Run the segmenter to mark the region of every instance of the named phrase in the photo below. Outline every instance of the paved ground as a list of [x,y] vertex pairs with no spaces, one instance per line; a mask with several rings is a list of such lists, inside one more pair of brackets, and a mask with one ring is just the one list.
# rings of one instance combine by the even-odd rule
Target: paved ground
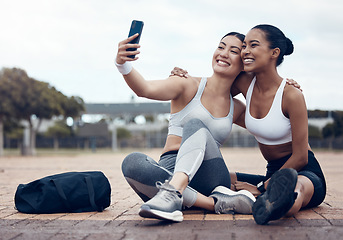
[[[315,151],[327,178],[328,192],[326,199],[319,207],[301,212],[294,217],[275,221],[266,226],[256,225],[251,215],[219,215],[200,210],[189,210],[184,213],[185,220],[180,223],[169,223],[156,220],[147,220],[136,215],[142,202],[129,187],[122,176],[120,169],[121,162],[126,153],[105,153],[83,154],[63,156],[15,157],[6,157],[0,158],[0,239],[141,239],[250,239],[343,239],[343,193],[341,176],[343,172],[343,152],[336,152]],[[90,170],[99,170],[104,172],[111,182],[112,190],[112,199],[111,206],[101,213],[57,214],[49,214],[35,215],[18,213],[14,208],[13,197],[18,184],[28,182],[48,175],[70,171],[87,171]],[[257,149],[223,149],[223,154],[228,164],[229,170],[264,174],[265,163]],[[154,158],[158,160],[160,149],[144,151]]]

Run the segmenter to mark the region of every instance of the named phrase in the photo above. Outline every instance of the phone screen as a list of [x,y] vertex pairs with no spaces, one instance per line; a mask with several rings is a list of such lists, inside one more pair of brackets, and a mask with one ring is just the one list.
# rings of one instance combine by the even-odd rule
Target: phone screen
[[[140,40],[141,35],[144,24],[144,22],[143,21],[133,20],[131,24],[130,31],[128,37],[129,37],[137,33],[139,33],[139,34],[136,38],[129,42],[129,43],[138,44]],[[127,51],[134,51],[137,49],[135,48],[128,48]],[[131,55],[127,57],[134,58],[135,56],[135,55]]]

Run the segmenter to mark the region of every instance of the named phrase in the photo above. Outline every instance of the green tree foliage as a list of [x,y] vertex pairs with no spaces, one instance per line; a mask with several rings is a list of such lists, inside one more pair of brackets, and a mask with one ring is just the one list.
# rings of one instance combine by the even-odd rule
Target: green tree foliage
[[131,136],[131,132],[125,128],[117,128],[117,137],[119,140],[126,139],[130,138]]
[[48,129],[45,134],[46,136],[53,137],[66,137],[71,135],[72,133],[72,131],[70,127],[66,124],[64,120],[60,120],[62,121],[57,121],[54,126],[48,128]]
[[72,129],[68,126],[64,120],[60,120],[62,121],[57,121],[54,126],[50,127],[45,134],[46,136],[53,137],[54,141],[54,148],[57,149],[59,148],[58,138],[70,136],[72,133]]
[[[82,99],[78,97],[68,97],[47,83],[30,78],[24,70],[16,68],[3,68],[0,73],[0,109],[0,129],[2,129],[1,120],[8,118],[13,118],[19,120],[25,120],[29,123],[30,137],[30,141],[28,150],[26,153],[30,155],[34,154],[35,146],[35,137],[38,130],[43,119],[50,119],[54,116],[75,117],[79,116],[84,109],[84,103]],[[35,127],[33,124],[33,119],[37,119],[38,123]],[[0,130],[0,138],[3,139],[2,130]],[[4,144],[0,142],[1,146]]]
[[84,102],[82,98],[75,96],[73,96],[69,98],[64,98],[64,99],[61,104],[61,105],[64,110],[64,116],[66,117],[70,117],[75,118],[79,117],[81,113],[85,111]]
[[324,138],[333,137],[334,135],[334,125],[333,123],[329,123],[331,124],[327,124],[322,130],[322,133]]
[[312,125],[309,125],[308,128],[308,137],[311,138],[322,138],[322,134],[319,128]]
[[[17,117],[18,113],[16,107],[15,109],[15,104],[14,100],[19,92],[17,87],[11,79],[26,78],[27,74],[21,71],[13,71],[13,72],[9,69],[2,69],[0,72],[0,156],[3,155],[4,137],[4,129],[5,123],[13,120],[13,118]],[[11,124],[6,124],[9,125]]]
[[14,132],[22,131],[22,127],[19,123],[19,122],[13,119],[7,119],[4,123],[4,132],[6,135],[10,135]]
[[336,111],[331,113],[334,120],[334,122],[325,126],[322,131],[323,135],[324,138],[333,137],[338,137],[343,136],[343,111]]
[[146,117],[145,115],[146,122],[151,123],[155,122],[154,121],[154,116],[152,115],[147,115]]
[[327,118],[328,116],[328,111],[318,110],[308,110],[308,117],[311,118]]
[[13,104],[12,100],[13,96],[12,96],[14,92],[12,88],[13,88],[12,83],[9,78],[4,77],[4,73],[2,72],[0,72],[1,81],[0,82],[0,118],[3,118],[11,116],[11,112],[15,109],[13,109]]

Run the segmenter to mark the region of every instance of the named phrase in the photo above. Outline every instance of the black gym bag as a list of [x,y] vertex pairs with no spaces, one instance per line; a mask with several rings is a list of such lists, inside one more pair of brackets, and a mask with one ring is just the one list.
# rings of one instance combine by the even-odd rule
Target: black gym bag
[[26,184],[20,184],[17,188],[15,195],[15,206],[18,212],[39,214],[42,213],[57,213],[102,211],[110,205],[111,189],[109,181],[103,173],[99,171],[95,171],[91,172],[68,172],[45,177]]

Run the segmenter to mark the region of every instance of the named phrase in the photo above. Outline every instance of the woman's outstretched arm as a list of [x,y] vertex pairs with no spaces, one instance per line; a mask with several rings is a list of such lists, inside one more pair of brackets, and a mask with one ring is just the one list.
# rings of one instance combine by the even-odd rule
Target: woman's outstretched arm
[[[135,69],[131,65],[130,61],[135,61],[138,59],[140,44],[130,44],[129,42],[133,39],[139,35],[137,34],[122,41],[118,44],[118,50],[116,58],[116,63],[120,72],[122,73],[125,80],[129,87],[135,92],[137,96],[157,100],[171,100],[175,99],[181,95],[187,88],[191,84],[195,84],[190,82],[182,80],[179,76],[171,76],[166,79],[162,80],[145,80],[143,76]],[[130,48],[138,48],[134,51],[126,51]],[[131,55],[135,55],[134,58],[127,57]],[[120,68],[124,69],[122,72]]]

